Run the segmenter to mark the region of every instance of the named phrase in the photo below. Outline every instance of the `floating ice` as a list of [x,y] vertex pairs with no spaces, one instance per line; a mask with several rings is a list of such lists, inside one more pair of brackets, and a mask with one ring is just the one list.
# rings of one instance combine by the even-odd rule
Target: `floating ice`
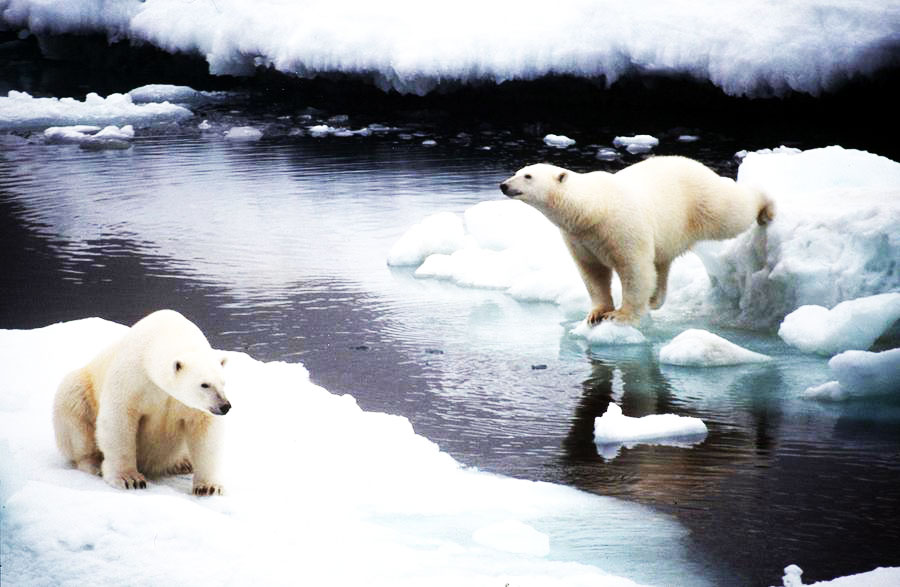
[[705,330],[695,329],[689,329],[676,336],[672,341],[660,349],[659,359],[661,363],[673,365],[702,367],[723,366],[770,361],[770,357],[743,348],[719,336]]
[[900,395],[900,349],[892,349],[877,353],[853,350],[844,352],[831,358],[828,365],[837,380],[806,389],[802,394],[804,398],[840,401],[854,397]]
[[647,135],[638,135],[634,136],[616,136],[613,142],[613,145],[620,148],[625,148],[630,154],[638,154],[650,152],[655,147],[659,145],[659,140],[653,136]]
[[239,126],[237,127],[233,127],[227,131],[224,135],[226,139],[238,141],[256,141],[262,138],[264,132],[254,127],[246,126]]
[[373,131],[368,127],[356,130],[352,130],[344,127],[335,127],[324,124],[319,124],[308,127],[309,134],[314,137],[321,137],[332,136],[341,137],[364,136],[370,135]]
[[61,127],[51,127],[44,130],[44,138],[49,143],[70,143],[77,144],[87,149],[126,149],[131,147],[130,140],[134,138],[134,128],[130,125],[126,125],[120,128],[113,125],[103,128],[87,125],[74,125]]
[[607,161],[614,161],[620,157],[619,153],[615,149],[605,148],[599,148],[595,155],[598,160]]
[[591,344],[602,345],[617,345],[640,344],[646,342],[646,338],[637,328],[611,320],[605,320],[594,326],[589,325],[586,320],[583,320],[570,330],[570,335],[585,339]]
[[387,0],[377,3],[338,3],[316,0],[297,5],[276,0],[231,0],[186,3],[180,0],[129,1],[71,0],[62,3],[39,0],[0,0],[0,11],[7,28],[23,28],[40,35],[66,33],[94,33],[156,45],[165,51],[203,55],[213,74],[250,75],[260,66],[304,77],[340,72],[365,76],[381,88],[423,94],[445,83],[533,79],[549,74],[604,79],[610,84],[629,72],[683,73],[712,83],[732,95],[782,95],[795,91],[817,94],[892,63],[900,15],[896,7],[861,3],[846,5],[820,0],[776,5],[760,0],[702,6],[687,1],[631,3],[566,0],[554,5],[554,27],[534,16],[545,8],[539,3],[488,3],[466,0],[448,4]]
[[128,92],[134,103],[155,103],[170,102],[176,104],[182,104],[195,105],[223,99],[226,96],[226,92],[213,92],[199,91],[187,86],[163,84],[151,84],[136,88]]
[[811,305],[802,306],[785,317],[778,331],[779,336],[786,342],[806,352],[831,355],[850,349],[867,350],[887,330],[900,319],[900,293],[888,293],[842,302],[830,310],[821,306]]
[[101,97],[95,93],[89,93],[83,102],[70,98],[36,98],[24,92],[10,91],[7,97],[0,97],[0,129],[41,128],[56,126],[85,125],[128,125],[147,126],[164,122],[179,121],[192,116],[191,112],[184,107],[167,103],[134,104],[129,94],[112,94],[105,98]]
[[564,135],[547,134],[543,139],[543,141],[546,145],[557,148],[564,149],[575,144],[576,141]]
[[[871,571],[825,581],[820,581],[809,585],[809,587],[893,587],[900,584],[900,566],[891,568],[878,568]],[[790,565],[784,569],[783,587],[804,587],[801,576],[803,572],[801,568],[796,565]]]
[[763,188],[776,202],[776,219],[765,228],[755,227],[730,241],[701,243],[693,248],[703,260],[712,282],[712,301],[725,321],[748,327],[761,328],[776,326],[788,314],[800,306],[813,304],[831,308],[846,300],[900,291],[900,276],[895,267],[896,259],[900,258],[900,164],[880,156],[839,147],[830,147],[802,152],[749,153],[739,167],[738,182]]
[[608,459],[614,458],[618,453],[620,446],[630,448],[639,444],[652,444],[669,446],[690,447],[703,441],[707,434],[707,428],[704,422],[697,418],[666,414],[650,415],[638,418],[624,416],[620,407],[614,403],[610,403],[604,415],[595,419],[594,428],[594,440],[601,455]]
[[700,141],[700,137],[696,135],[692,135],[684,134],[677,137],[677,142],[690,143]]
[[[435,585],[635,585],[631,581],[603,572],[596,563],[645,569],[660,557],[666,563],[658,568],[689,583],[700,582],[684,561],[683,529],[667,518],[642,507],[556,485],[507,478],[464,468],[431,442],[415,433],[406,418],[362,411],[351,396],[336,396],[311,383],[307,371],[299,364],[257,362],[243,353],[230,353],[226,369],[229,397],[234,407],[227,417],[227,496],[202,499],[192,497],[188,475],[152,480],[148,489],[137,492],[114,490],[99,478],[67,467],[54,444],[51,416],[54,391],[60,379],[124,333],[124,326],[91,318],[29,331],[0,331],[0,496],[3,508],[3,531],[0,535],[4,583],[89,584],[141,583],[164,584],[204,584],[285,583],[392,586]],[[590,537],[602,535],[607,539],[593,544]],[[303,565],[297,565],[297,553],[303,553]]]
[[387,264],[393,266],[419,265],[430,255],[438,253],[449,254],[459,249],[466,243],[464,223],[458,215],[447,212],[440,212],[427,217],[421,222],[410,228],[392,247],[388,255]]

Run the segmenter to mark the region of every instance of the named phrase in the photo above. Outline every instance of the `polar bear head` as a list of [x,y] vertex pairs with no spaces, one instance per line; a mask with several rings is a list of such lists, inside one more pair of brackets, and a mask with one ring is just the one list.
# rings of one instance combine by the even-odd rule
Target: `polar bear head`
[[555,198],[559,195],[561,188],[569,178],[571,172],[563,168],[544,163],[527,166],[521,169],[514,175],[500,184],[500,188],[504,195],[511,198],[518,199],[539,209],[546,209],[553,206]]
[[225,395],[225,385],[224,366],[227,360],[222,354],[211,349],[202,349],[180,350],[164,365],[157,365],[166,371],[155,375],[154,381],[159,387],[175,399],[187,406],[216,415],[225,415],[232,407]]
[[177,359],[172,367],[175,371],[174,376],[175,385],[171,390],[167,390],[174,398],[191,407],[202,410],[206,410],[215,415],[224,415],[230,410],[231,406],[224,393],[225,381],[223,368],[227,360],[211,349],[209,351],[199,350]]

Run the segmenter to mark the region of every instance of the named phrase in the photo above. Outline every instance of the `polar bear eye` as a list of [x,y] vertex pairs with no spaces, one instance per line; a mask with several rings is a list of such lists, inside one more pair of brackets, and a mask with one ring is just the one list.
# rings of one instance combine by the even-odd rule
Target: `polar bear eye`
[[532,179],[532,178],[531,174],[525,174],[524,177],[528,180]]
[[211,386],[207,383],[202,383],[201,386],[201,388],[207,389]]

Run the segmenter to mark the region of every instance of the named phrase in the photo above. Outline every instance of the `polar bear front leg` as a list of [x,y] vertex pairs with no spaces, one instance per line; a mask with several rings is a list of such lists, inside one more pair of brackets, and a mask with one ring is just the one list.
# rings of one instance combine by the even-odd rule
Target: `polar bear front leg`
[[622,306],[618,309],[604,314],[600,320],[613,320],[627,324],[636,324],[645,311],[656,284],[656,270],[652,261],[648,259],[643,261],[635,260],[616,268],[622,285]]
[[592,309],[586,318],[589,324],[595,324],[600,322],[604,315],[614,310],[614,305],[611,290],[612,271],[610,267],[601,262],[588,248],[577,242],[567,235],[564,239],[574,261],[575,261],[587,290],[592,304]]
[[107,402],[101,404],[98,414],[96,432],[98,447],[103,455],[101,474],[104,480],[113,487],[124,489],[143,489],[147,487],[146,479],[137,469],[137,435],[140,417],[132,410],[115,402]]
[[221,495],[225,492],[220,473],[220,457],[224,436],[222,426],[217,417],[213,417],[207,421],[198,423],[189,429],[187,441],[191,461],[193,465],[193,493],[198,496],[215,495]]
[[650,297],[649,304],[651,309],[656,310],[662,306],[666,299],[667,287],[667,283],[671,262],[655,263],[657,279],[655,293]]

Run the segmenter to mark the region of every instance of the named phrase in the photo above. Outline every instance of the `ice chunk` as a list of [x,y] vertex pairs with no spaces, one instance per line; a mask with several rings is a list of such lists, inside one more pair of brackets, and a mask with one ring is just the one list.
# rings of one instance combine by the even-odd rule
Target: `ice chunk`
[[619,446],[631,447],[644,443],[688,447],[703,441],[707,434],[707,427],[701,419],[670,414],[662,414],[650,415],[638,418],[624,416],[620,407],[611,402],[603,416],[595,418],[594,429],[594,440],[601,455],[607,458],[613,458],[617,455]]
[[850,349],[867,350],[886,331],[900,319],[900,293],[888,293],[842,302],[830,310],[818,305],[805,305],[786,316],[778,331],[779,336],[786,342],[804,351],[826,355],[831,355]]
[[237,127],[233,127],[227,131],[224,135],[226,139],[238,141],[256,141],[262,138],[264,132],[254,127],[246,126],[239,126]]
[[129,94],[112,94],[105,98],[101,97],[95,93],[89,93],[83,102],[70,98],[35,98],[24,92],[10,91],[6,97],[0,97],[0,129],[35,128],[44,128],[56,126],[88,125],[92,126],[109,125],[133,125],[146,126],[164,122],[179,121],[192,116],[191,111],[181,106],[165,103],[134,104]]
[[85,125],[74,125],[62,127],[50,127],[44,131],[45,140],[49,143],[70,143],[77,144],[86,149],[96,150],[113,149],[127,149],[131,147],[130,141],[135,135],[132,125],[126,125],[120,128],[113,125],[101,129],[95,126]]
[[571,335],[585,339],[592,344],[605,345],[640,344],[646,342],[644,335],[633,326],[619,323],[613,320],[605,320],[594,326],[588,325],[587,321],[583,320],[569,331]]
[[755,226],[730,241],[700,243],[693,249],[702,259],[710,276],[712,288],[710,302],[716,306],[723,321],[750,328],[769,328],[778,325],[786,315],[803,305],[818,305],[830,308],[846,300],[900,291],[900,276],[895,267],[900,254],[900,164],[883,157],[839,147],[830,147],[802,152],[749,153],[740,166],[738,177],[740,183],[761,188],[776,202],[776,219],[764,228]]
[[900,395],[900,349],[893,349],[876,353],[852,350],[844,352],[831,358],[827,364],[837,380],[809,388],[802,393],[803,397],[811,399],[821,399],[839,401],[854,397],[894,395]]
[[222,100],[228,95],[224,92],[213,92],[199,91],[187,86],[164,84],[149,84],[132,90],[128,92],[134,103],[146,103],[169,102],[177,104],[186,104],[191,105],[204,104],[211,101]]
[[660,349],[660,363],[674,365],[707,367],[743,364],[769,361],[770,357],[743,348],[719,336],[705,330],[697,329],[689,329],[676,336],[672,341]]
[[616,147],[625,148],[630,154],[637,154],[646,153],[650,151],[659,144],[659,140],[655,137],[648,135],[638,135],[634,136],[616,136],[612,144]]
[[544,138],[543,141],[546,145],[557,148],[564,149],[575,144],[576,141],[564,135],[547,134]]
[[473,534],[473,539],[476,543],[506,552],[521,554],[527,554],[540,557],[546,556],[550,550],[550,540],[547,535],[536,530],[529,525],[517,520],[508,520],[477,529]]
[[784,569],[783,584],[784,587],[802,587],[803,585],[801,577],[803,570],[796,565],[790,565]]
[[387,264],[393,266],[419,265],[430,255],[437,253],[446,254],[453,253],[465,244],[465,230],[463,222],[459,215],[447,212],[440,212],[429,216],[409,229],[392,247],[388,255]]
[[[811,587],[893,587],[900,584],[900,567],[881,567],[870,571],[829,580],[808,584]],[[801,577],[803,570],[796,565],[790,565],[784,569],[783,587],[804,587]]]
[[696,135],[683,134],[678,136],[677,139],[678,142],[686,143],[690,143],[699,141],[700,137]]

